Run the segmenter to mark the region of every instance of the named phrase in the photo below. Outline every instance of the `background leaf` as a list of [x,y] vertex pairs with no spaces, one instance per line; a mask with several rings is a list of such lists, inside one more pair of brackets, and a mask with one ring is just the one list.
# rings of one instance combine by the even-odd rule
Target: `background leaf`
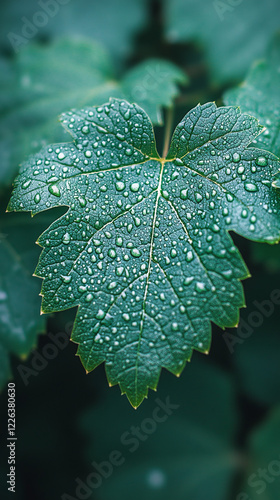
[[204,50],[208,65],[214,82],[223,83],[240,80],[246,72],[250,64],[256,59],[262,57],[271,37],[279,29],[279,4],[277,0],[269,0],[265,3],[252,0],[241,1],[233,5],[229,2],[223,1],[191,0],[187,2],[183,0],[165,0],[165,26],[167,39],[173,42],[191,41],[200,44]]
[[279,405],[271,414],[263,424],[252,433],[249,443],[250,447],[250,456],[251,460],[247,483],[244,488],[250,499],[255,500],[273,500],[277,498],[280,484],[279,471],[280,462],[279,457],[280,435],[280,410]]
[[[133,495],[136,500],[144,498],[168,500],[176,490],[176,499],[183,500],[187,496],[194,500],[203,500],[206,490],[208,500],[227,500],[233,475],[239,467],[238,456],[234,451],[233,440],[236,434],[237,414],[234,388],[231,378],[225,373],[209,364],[209,360],[196,357],[186,369],[180,380],[171,379],[170,375],[164,374],[162,383],[157,394],[152,394],[148,402],[135,413],[127,405],[116,391],[108,397],[101,397],[98,408],[94,406],[86,411],[81,420],[81,426],[87,445],[87,463],[101,463],[109,458],[111,450],[118,450],[124,458],[124,464],[114,468],[110,477],[103,480],[101,485],[89,498],[106,499],[115,496],[127,500]],[[155,408],[159,406],[158,400],[164,404],[168,400],[173,406],[168,416],[163,409],[155,413],[161,417],[163,422],[156,422],[153,417]],[[116,409],[113,414],[110,410],[112,406]],[[106,428],[106,433],[99,431]]]
[[112,66],[112,61],[107,52],[100,44],[89,41],[78,41],[67,39],[57,41],[47,46],[31,45],[19,53],[14,63],[9,65],[3,60],[3,66],[8,65],[8,72],[3,71],[3,89],[1,129],[3,139],[1,152],[2,166],[0,173],[0,187],[9,185],[18,170],[18,166],[26,156],[36,151],[40,147],[54,141],[59,142],[66,140],[65,132],[58,123],[57,116],[66,109],[79,108],[84,106],[101,104],[111,97],[118,97],[137,102],[147,111],[155,124],[162,124],[162,107],[169,107],[178,93],[178,83],[187,83],[187,78],[181,70],[171,63],[161,60],[147,60],[128,71],[121,80],[116,80]]
[[39,249],[35,244],[36,239],[43,229],[52,219],[48,216],[39,216],[34,222],[30,224],[30,215],[20,214],[7,214],[6,218],[1,220],[0,229],[1,233],[0,244],[0,354],[1,358],[0,369],[0,388],[2,389],[11,375],[9,358],[11,354],[25,358],[37,343],[37,334],[45,332],[46,322],[46,317],[40,315],[40,281],[32,277],[39,254]]

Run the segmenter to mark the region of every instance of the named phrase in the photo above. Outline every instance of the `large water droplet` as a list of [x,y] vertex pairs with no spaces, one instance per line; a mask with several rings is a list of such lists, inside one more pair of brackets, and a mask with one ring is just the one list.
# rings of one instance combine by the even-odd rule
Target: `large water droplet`
[[134,192],[138,192],[140,185],[139,187],[139,183],[132,183],[130,186],[131,191]]
[[108,254],[110,257],[114,259],[116,256],[116,251],[113,249],[109,249]]
[[194,257],[192,251],[188,251],[186,256],[186,260],[187,262],[191,262],[192,261]]
[[63,240],[62,240],[64,244],[69,244],[71,240],[71,237],[69,233],[67,232],[66,232],[63,237]]
[[72,277],[70,276],[64,276],[62,275],[61,277],[64,283],[68,283],[67,284],[71,282]]
[[246,190],[246,191],[250,192],[254,192],[258,191],[258,186],[253,183],[247,182],[247,184],[246,182],[244,186]]
[[116,185],[116,190],[119,191],[121,191],[125,189],[125,184],[123,182],[119,181],[117,183],[116,181],[115,187]]
[[57,197],[60,197],[61,195],[59,188],[56,184],[51,184],[53,185],[49,185],[48,189],[51,194]]
[[31,182],[31,180],[26,180],[28,181],[23,182],[21,187],[24,189],[27,189],[29,186]]
[[136,248],[132,248],[130,252],[133,257],[140,257],[142,252],[138,249]]
[[258,166],[266,166],[268,163],[268,161],[266,157],[262,156],[260,157],[258,157],[255,162]]
[[96,315],[96,318],[99,319],[103,319],[105,316],[105,312],[101,309],[99,309]]
[[37,204],[40,202],[41,198],[40,194],[38,192],[34,197],[34,202]]
[[180,198],[184,200],[188,199],[187,198],[187,189],[182,189],[184,190],[181,190],[180,194]]
[[232,158],[234,163],[238,163],[240,161],[241,157],[239,153],[234,153]]
[[201,293],[205,291],[205,284],[202,282],[197,282],[195,286],[196,291]]

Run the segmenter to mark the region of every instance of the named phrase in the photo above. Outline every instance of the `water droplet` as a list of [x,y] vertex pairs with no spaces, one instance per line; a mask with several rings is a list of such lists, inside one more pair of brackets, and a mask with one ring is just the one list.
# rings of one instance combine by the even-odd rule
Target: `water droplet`
[[180,166],[184,165],[183,161],[179,158],[176,158],[173,162],[175,165]]
[[49,185],[48,188],[49,192],[53,195],[57,197],[60,197],[61,195],[59,188],[56,184],[52,184],[54,185]]
[[116,181],[115,187],[116,185],[116,190],[119,191],[121,191],[125,189],[125,184],[123,182],[119,181],[117,183]]
[[241,157],[239,153],[234,153],[232,158],[234,163],[238,163],[240,161]]
[[99,319],[103,319],[105,316],[105,312],[101,309],[99,309],[96,315],[96,318]]
[[262,157],[258,157],[255,162],[258,166],[266,166],[268,163],[268,161],[266,157],[260,156]]
[[124,312],[122,316],[125,321],[129,321],[130,319],[130,318],[129,314],[125,313]]
[[116,282],[113,282],[109,283],[109,284],[107,288],[110,290],[112,290],[117,287],[118,283]]
[[194,257],[192,251],[188,251],[186,256],[186,260],[187,262],[191,262],[192,261]]
[[193,282],[194,278],[195,277],[186,277],[183,283],[185,286],[188,286]]
[[78,199],[80,206],[83,207],[85,206],[87,202],[86,202],[85,198],[84,198],[80,196]]
[[224,271],[223,270],[221,274],[226,278],[224,279],[230,280],[231,276],[232,278],[233,272],[230,268],[229,270]]
[[86,302],[90,302],[93,298],[93,296],[90,292],[88,295],[87,293],[86,299],[85,297]]
[[195,198],[197,202],[200,202],[203,198],[200,193],[195,193]]
[[130,252],[133,257],[140,257],[142,253],[139,249],[135,248],[133,250],[132,248]]
[[87,134],[89,133],[89,128],[86,124],[85,126],[83,126],[81,130],[82,130],[82,133]]
[[116,251],[113,249],[109,249],[108,254],[110,257],[114,259],[116,256]]
[[226,195],[227,201],[232,202],[234,198],[233,197],[231,194],[227,193]]
[[181,199],[186,200],[187,198],[187,189],[183,189],[182,191],[181,189],[180,195]]
[[258,187],[255,184],[247,182],[244,186],[247,191],[250,192],[254,192],[258,191]]
[[71,240],[71,237],[69,233],[67,232],[66,232],[63,237],[63,240],[62,240],[64,244],[69,244]]
[[116,240],[116,245],[120,247],[123,245],[123,238],[121,237],[117,237]]
[[64,276],[62,275],[61,277],[64,283],[68,283],[67,284],[71,282],[72,276]]
[[38,192],[34,197],[34,202],[37,204],[40,202],[41,198],[40,194]]
[[23,184],[22,182],[22,187],[23,189],[27,189],[29,186],[31,182],[31,180],[29,180],[25,181]]
[[64,153],[60,152],[58,155],[58,159],[61,160],[63,160],[65,157]]
[[139,190],[139,183],[132,183],[130,186],[131,191],[134,192],[138,192]]
[[205,290],[205,284],[202,282],[197,282],[195,286],[197,292],[204,292]]

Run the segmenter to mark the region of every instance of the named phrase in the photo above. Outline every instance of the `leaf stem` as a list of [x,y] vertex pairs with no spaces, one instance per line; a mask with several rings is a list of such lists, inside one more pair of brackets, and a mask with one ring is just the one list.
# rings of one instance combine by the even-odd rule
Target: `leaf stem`
[[164,143],[163,151],[162,155],[163,159],[165,159],[167,155],[169,148],[170,141],[172,128],[174,113],[174,109],[173,107],[169,107],[167,111],[167,115],[165,132]]

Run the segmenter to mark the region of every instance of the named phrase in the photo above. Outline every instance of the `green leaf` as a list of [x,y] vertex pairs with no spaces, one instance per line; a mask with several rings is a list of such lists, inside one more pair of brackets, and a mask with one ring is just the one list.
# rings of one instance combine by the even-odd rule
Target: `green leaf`
[[[115,80],[110,57],[103,47],[96,43],[87,41],[59,40],[48,46],[31,45],[20,52],[13,66],[7,68],[11,74],[8,79],[8,71],[3,71],[2,84],[3,98],[0,102],[2,118],[1,123],[2,136],[0,185],[8,186],[18,171],[18,165],[26,156],[36,152],[38,148],[51,142],[62,142],[67,140],[57,121],[57,115],[67,109],[102,104],[111,97],[124,98],[140,104],[149,114],[154,124],[163,124],[161,107],[169,107],[178,93],[177,83],[186,83],[187,79],[184,73],[171,63],[163,60],[147,60],[128,71],[121,80]],[[3,59],[3,65],[8,63]]]
[[39,253],[39,249],[35,247],[34,242],[43,229],[50,220],[49,216],[39,217],[37,223],[31,225],[30,216],[22,214],[14,215],[10,214],[1,220],[0,229],[0,347],[0,390],[11,376],[11,372],[9,359],[11,354],[25,358],[36,343],[37,335],[44,332],[45,328],[46,318],[40,315],[40,299],[38,295],[40,290],[40,282],[32,277]]
[[[24,164],[16,181],[8,210],[31,210],[33,214],[57,206],[69,206],[68,211],[39,237],[39,244],[44,248],[35,274],[44,279],[42,289],[42,308],[45,313],[79,306],[72,337],[79,345],[78,353],[88,372],[106,360],[107,377],[111,385],[118,383],[136,408],[147,395],[148,388],[156,388],[162,366],[179,376],[194,349],[208,353],[211,336],[211,320],[221,327],[238,324],[239,308],[245,304],[240,280],[248,276],[248,272],[228,232],[232,230],[245,237],[258,241],[276,242],[280,239],[279,193],[271,187],[271,176],[279,167],[279,162],[272,154],[246,146],[262,131],[257,120],[231,107],[216,108],[214,103],[199,105],[187,114],[175,130],[167,158],[160,158],[156,150],[152,125],[144,110],[125,101],[114,99],[104,106],[63,114],[62,121],[74,138],[74,143],[59,144],[47,147]],[[266,163],[258,160],[265,155]]]
[[[196,357],[178,381],[171,378],[168,374],[164,374],[164,380],[156,394],[152,394],[148,401],[136,413],[122,400],[116,392],[102,397],[82,415],[81,426],[87,446],[86,463],[95,463],[100,464],[108,459],[112,450],[118,450],[124,459],[123,464],[118,467],[113,467],[112,473],[101,485],[98,491],[98,499],[119,498],[126,500],[130,498],[152,500],[169,500],[175,496],[177,500],[203,500],[207,491],[207,500],[224,500],[229,498],[232,481],[238,465],[238,457],[234,450],[233,442],[236,437],[238,418],[234,388],[231,378],[221,370],[209,364],[209,359]],[[172,405],[168,415],[163,408],[167,401]],[[96,494],[94,490],[90,500]],[[80,477],[85,482],[85,477]]]
[[240,106],[242,112],[252,114],[257,117],[262,125],[266,127],[266,131],[256,139],[257,146],[270,151],[279,157],[280,155],[280,98],[279,94],[280,78],[279,65],[280,67],[280,34],[274,40],[269,49],[266,59],[253,65],[244,82],[239,86],[226,92],[224,99],[225,103],[229,105],[236,105]]
[[211,3],[207,0],[164,0],[166,37],[171,42],[197,42],[205,51],[213,82],[223,83],[242,79],[250,64],[255,60],[263,56],[271,37],[279,28],[279,0],[269,0],[265,3],[252,0],[241,1],[236,5],[231,5],[235,2],[215,0]]
[[[121,62],[130,55],[134,48],[133,39],[144,27],[148,21],[148,0],[125,0],[100,2],[89,0],[70,1],[58,2],[42,2],[45,8],[33,0],[27,0],[23,3],[19,3],[18,0],[11,0],[8,4],[1,3],[0,22],[0,41],[3,48],[17,52],[23,50],[25,46],[31,43],[29,39],[42,40],[54,39],[60,36],[81,37],[97,40],[105,46],[113,55],[114,61]],[[42,26],[44,18],[48,21]]]
[[[247,477],[243,489],[251,500],[273,500],[278,498],[280,485],[279,469],[280,457],[279,451],[280,447],[280,408],[278,405],[271,413],[268,417],[252,434],[249,441],[250,453],[249,469],[247,472]],[[247,498],[243,492],[243,497]]]

